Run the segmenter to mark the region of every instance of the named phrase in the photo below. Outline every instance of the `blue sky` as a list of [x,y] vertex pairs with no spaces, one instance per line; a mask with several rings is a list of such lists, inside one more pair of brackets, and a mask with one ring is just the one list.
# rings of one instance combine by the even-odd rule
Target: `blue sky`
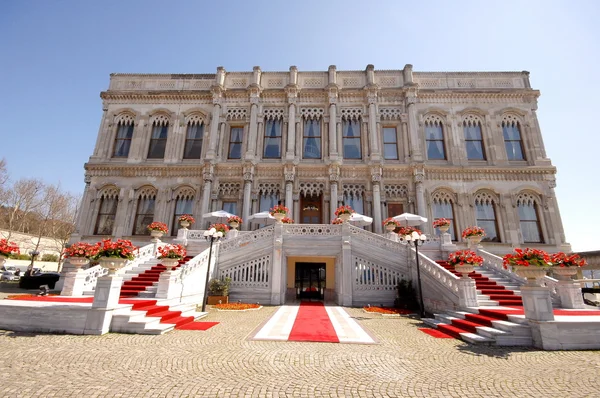
[[600,193],[598,155],[600,140],[593,117],[598,110],[599,79],[595,76],[600,60],[600,29],[596,18],[600,11],[599,1],[435,1],[419,2],[397,1],[251,1],[210,2],[192,1],[42,1],[0,1],[0,116],[2,121],[0,155],[6,159],[12,179],[34,177],[60,184],[75,194],[83,191],[83,165],[93,151],[101,116],[100,92],[108,88],[109,73],[213,73],[220,64],[230,71],[247,71],[257,64],[265,71],[281,71],[294,64],[301,70],[325,70],[333,63],[341,70],[361,70],[371,63],[378,69],[400,69],[409,62],[416,71],[531,71],[532,87],[541,90],[538,115],[548,155],[558,170],[556,191],[568,240],[576,251],[599,250],[600,213],[595,207]]

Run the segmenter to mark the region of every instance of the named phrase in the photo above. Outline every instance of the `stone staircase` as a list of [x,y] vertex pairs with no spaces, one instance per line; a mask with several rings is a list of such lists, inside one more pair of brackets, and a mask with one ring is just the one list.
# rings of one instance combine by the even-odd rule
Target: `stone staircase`
[[[522,307],[522,300],[519,294],[519,285],[497,273],[484,269],[479,269],[468,276],[476,281],[478,307],[467,308],[463,311],[448,311],[442,314],[435,314],[433,318],[426,318],[422,321],[428,325],[456,338],[461,339],[470,343],[479,344],[505,346],[529,346],[533,345],[531,330],[526,320],[520,317],[507,315],[492,308],[500,306]],[[461,276],[445,261],[437,261],[440,265],[456,275]]]

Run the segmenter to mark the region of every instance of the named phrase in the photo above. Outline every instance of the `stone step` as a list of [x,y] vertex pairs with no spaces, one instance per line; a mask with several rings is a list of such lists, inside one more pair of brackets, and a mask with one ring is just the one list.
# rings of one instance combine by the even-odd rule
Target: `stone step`
[[490,338],[486,337],[473,333],[460,333],[461,339],[472,344],[483,345],[487,345],[487,346],[495,344],[495,340]]

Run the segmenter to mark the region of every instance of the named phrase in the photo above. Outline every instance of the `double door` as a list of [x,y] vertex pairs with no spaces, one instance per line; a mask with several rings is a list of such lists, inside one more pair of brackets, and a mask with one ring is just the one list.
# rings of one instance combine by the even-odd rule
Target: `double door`
[[313,299],[322,300],[324,297],[324,293],[326,285],[325,282],[325,278],[326,272],[325,263],[296,263],[295,277],[296,295],[297,299]]

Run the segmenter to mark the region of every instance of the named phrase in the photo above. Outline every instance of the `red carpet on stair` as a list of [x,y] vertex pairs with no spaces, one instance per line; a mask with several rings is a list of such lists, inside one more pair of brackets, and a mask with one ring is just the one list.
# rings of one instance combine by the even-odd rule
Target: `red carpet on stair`
[[340,343],[332,324],[322,302],[308,302],[302,301],[288,340],[289,341],[330,342]]
[[417,329],[433,337],[438,338],[454,338],[454,337],[444,333],[440,331],[435,329],[423,328],[419,328]]
[[178,330],[199,330],[204,331],[220,323],[218,322],[191,322],[186,324],[185,324],[176,328]]

